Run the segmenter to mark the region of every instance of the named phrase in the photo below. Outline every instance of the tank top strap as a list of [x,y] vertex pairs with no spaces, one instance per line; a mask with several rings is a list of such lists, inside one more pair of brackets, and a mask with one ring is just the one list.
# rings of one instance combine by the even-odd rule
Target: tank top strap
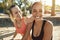
[[43,20],[42,29],[43,31],[46,21],[46,20]]
[[33,34],[34,28],[35,21],[34,19],[32,26],[32,32]]
[[33,37],[34,27],[35,21],[35,19],[32,24],[32,39]]
[[39,37],[42,39],[44,35],[44,28],[46,21],[47,20],[43,20],[43,22],[41,30]]

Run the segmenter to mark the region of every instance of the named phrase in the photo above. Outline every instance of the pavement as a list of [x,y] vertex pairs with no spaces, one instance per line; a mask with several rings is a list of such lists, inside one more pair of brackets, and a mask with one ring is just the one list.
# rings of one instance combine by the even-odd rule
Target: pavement
[[[15,31],[15,28],[13,27],[0,27],[0,40],[8,40],[12,39],[12,37]],[[53,29],[53,40],[60,40],[60,26],[54,26]],[[14,39],[14,40],[18,39],[19,40],[23,37],[19,34],[17,34],[17,35]]]
[[[8,40],[12,39],[13,35],[15,31],[15,28],[13,27],[0,27],[0,40]],[[21,34],[17,34],[17,35],[14,39],[14,40],[19,39],[23,38],[22,37]]]
[[55,26],[53,29],[53,40],[60,40],[60,26]]

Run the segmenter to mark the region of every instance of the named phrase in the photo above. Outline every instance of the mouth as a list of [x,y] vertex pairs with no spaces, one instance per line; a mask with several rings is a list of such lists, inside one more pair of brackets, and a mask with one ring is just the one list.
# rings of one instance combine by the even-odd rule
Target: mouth
[[37,16],[36,18],[41,18]]

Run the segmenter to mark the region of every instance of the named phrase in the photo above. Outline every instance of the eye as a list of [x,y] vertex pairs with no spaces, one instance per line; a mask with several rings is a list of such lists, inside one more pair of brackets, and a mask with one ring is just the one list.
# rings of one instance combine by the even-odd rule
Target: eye
[[15,12],[16,15],[18,12]]

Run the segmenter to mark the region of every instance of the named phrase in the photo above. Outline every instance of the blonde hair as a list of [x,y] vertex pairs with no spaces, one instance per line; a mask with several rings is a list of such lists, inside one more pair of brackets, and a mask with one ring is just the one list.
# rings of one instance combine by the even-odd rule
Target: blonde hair
[[33,8],[33,6],[39,4],[42,8],[42,3],[40,2],[35,2],[32,6]]

